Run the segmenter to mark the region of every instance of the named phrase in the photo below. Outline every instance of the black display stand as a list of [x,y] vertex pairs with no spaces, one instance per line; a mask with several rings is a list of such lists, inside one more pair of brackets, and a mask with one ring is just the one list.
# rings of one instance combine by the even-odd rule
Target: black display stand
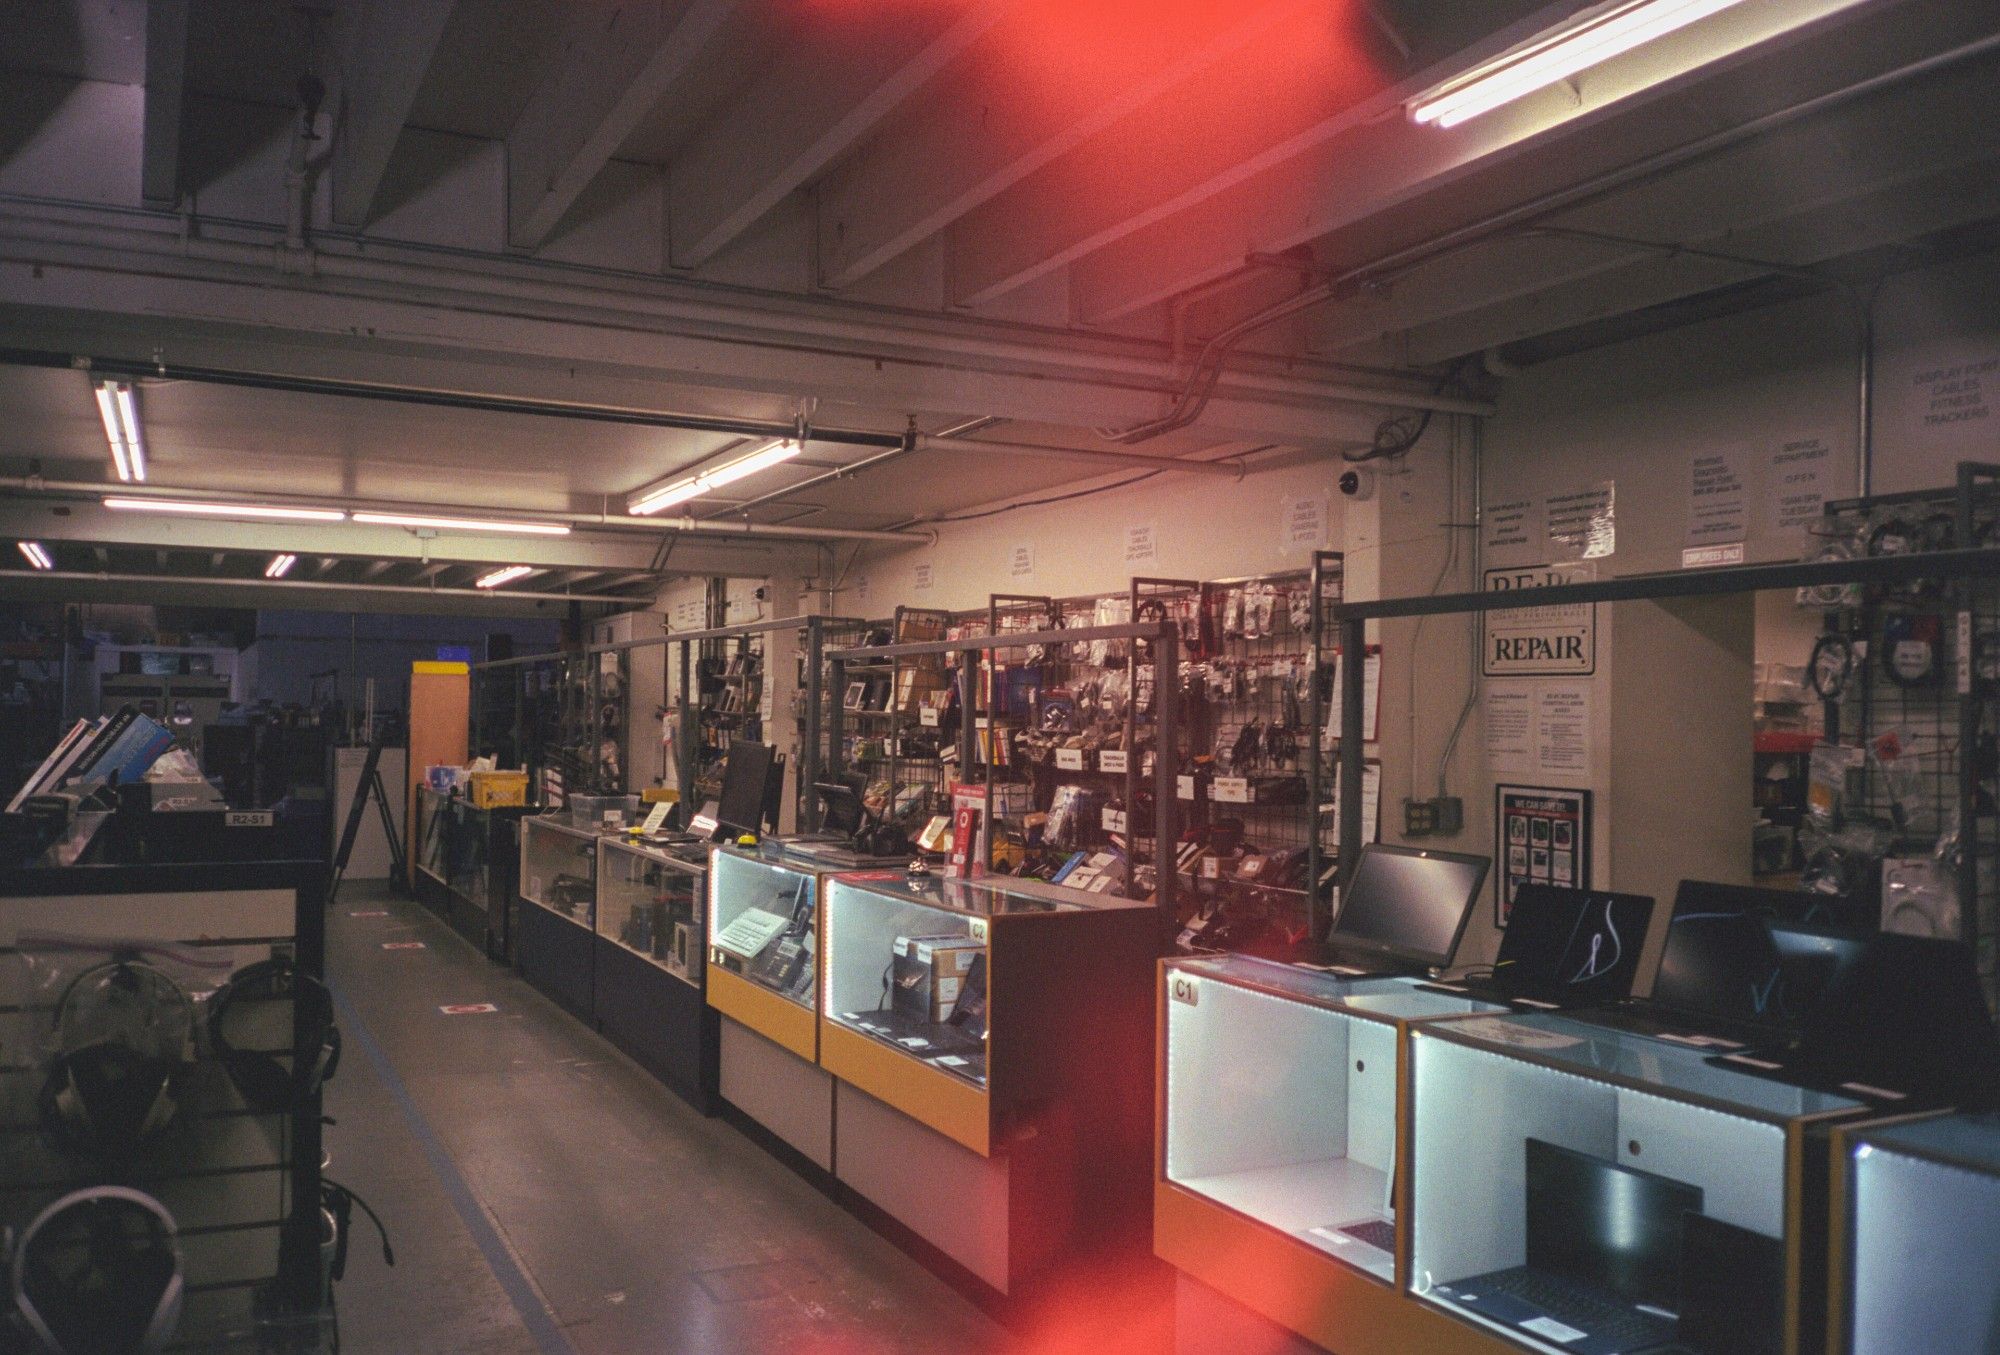
[[715,1113],[718,1098],[720,1025],[719,1013],[707,1006],[702,989],[677,978],[608,938],[595,938],[594,1013],[603,1035],[706,1116]]
[[530,900],[522,899],[518,911],[518,968],[532,986],[587,1023],[596,1024],[595,986],[597,939],[591,929],[580,922],[559,915]]

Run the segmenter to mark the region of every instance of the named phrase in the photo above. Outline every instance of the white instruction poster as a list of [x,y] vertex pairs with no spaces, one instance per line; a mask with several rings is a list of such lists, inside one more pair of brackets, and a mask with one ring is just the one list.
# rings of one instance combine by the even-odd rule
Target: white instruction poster
[[1313,550],[1322,545],[1327,538],[1327,499],[1315,496],[1283,500],[1280,524],[1280,551],[1287,553]]
[[1912,375],[1911,421],[1913,433],[1932,436],[1944,431],[1969,426],[1991,426],[1996,402],[2000,402],[2000,354],[1989,353],[1925,368]]
[[1615,481],[1604,480],[1548,497],[1545,510],[1547,558],[1554,561],[1606,558],[1616,551],[1615,510]]
[[1548,683],[1539,687],[1535,716],[1533,771],[1537,773],[1582,777],[1588,775],[1591,720],[1591,686],[1587,683]]
[[1696,548],[1743,542],[1747,534],[1746,481],[1753,472],[1751,448],[1742,446],[1696,453],[1689,459],[1687,516],[1685,546]]
[[1766,509],[1765,527],[1778,540],[1794,539],[1802,551],[1804,531],[1822,515],[1823,506],[1830,496],[1833,454],[1830,437],[1823,433],[1782,440],[1770,453],[1765,470],[1765,482],[1760,498]]
[[1032,543],[1020,543],[1011,547],[1009,553],[1009,576],[1016,580],[1033,578],[1035,571],[1035,553]]
[[1517,775],[1528,773],[1534,765],[1534,743],[1536,692],[1532,683],[1488,683],[1484,694],[1487,765],[1494,774]]
[[[1381,793],[1381,764],[1375,760],[1364,763],[1362,797],[1363,844],[1375,843],[1379,838]],[[1338,848],[1340,840],[1339,809],[1340,800],[1338,763],[1332,767],[1331,784],[1331,799],[1321,807],[1325,827],[1323,846]]]
[[913,586],[915,591],[926,592],[932,589],[934,581],[934,567],[929,561],[913,565]]
[[1517,564],[1542,559],[1544,532],[1544,509],[1540,500],[1518,499],[1503,503],[1488,505],[1483,514],[1484,541],[1483,546],[1484,558],[1496,565]]
[[1126,530],[1125,561],[1128,565],[1154,562],[1156,558],[1155,528],[1152,523],[1129,525]]

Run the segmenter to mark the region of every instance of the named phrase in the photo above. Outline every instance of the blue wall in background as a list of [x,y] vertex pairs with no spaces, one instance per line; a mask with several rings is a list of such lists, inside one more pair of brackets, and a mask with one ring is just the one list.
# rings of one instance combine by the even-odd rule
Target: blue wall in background
[[337,693],[352,706],[360,705],[365,678],[374,677],[378,710],[402,710],[406,705],[411,662],[436,658],[440,646],[469,646],[475,662],[486,660],[489,635],[511,634],[516,656],[555,649],[561,625],[555,620],[342,613],[319,611],[261,611],[257,618],[256,671],[251,699],[305,703],[309,698],[310,673],[338,669]]

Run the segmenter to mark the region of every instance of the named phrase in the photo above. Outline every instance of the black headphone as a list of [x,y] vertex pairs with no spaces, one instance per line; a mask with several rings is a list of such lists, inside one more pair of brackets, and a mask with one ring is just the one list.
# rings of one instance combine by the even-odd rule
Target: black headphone
[[[290,1112],[315,1093],[336,1072],[343,1044],[330,991],[318,979],[298,969],[290,958],[276,957],[249,965],[233,974],[209,999],[207,1029],[212,1050],[251,1109],[266,1113]],[[302,1024],[315,1033],[303,1042],[318,1049],[312,1058],[286,1065],[280,1059],[292,1056],[293,1050],[273,1051],[235,1048],[224,1032],[225,1016],[240,1002],[289,1000],[294,1006],[294,1031]]]
[[[173,1217],[157,1199],[132,1189],[113,1186],[77,1190],[56,1200],[33,1219],[14,1246],[9,1285],[16,1313],[42,1352],[52,1355],[151,1355],[165,1348],[180,1320],[185,1290],[184,1260]],[[44,1234],[75,1229],[87,1229],[88,1239],[68,1238],[44,1243]]]
[[174,1083],[185,1062],[186,1047],[171,1056],[148,1052],[114,1036],[77,1044],[66,1029],[73,1005],[87,980],[100,976],[136,992],[143,984],[180,1013],[190,1036],[194,1025],[193,1005],[184,990],[164,970],[125,956],[83,969],[69,982],[55,1005],[54,1024],[61,1047],[52,1061],[38,1098],[39,1120],[58,1147],[75,1155],[114,1159],[124,1157],[165,1128],[175,1115]]

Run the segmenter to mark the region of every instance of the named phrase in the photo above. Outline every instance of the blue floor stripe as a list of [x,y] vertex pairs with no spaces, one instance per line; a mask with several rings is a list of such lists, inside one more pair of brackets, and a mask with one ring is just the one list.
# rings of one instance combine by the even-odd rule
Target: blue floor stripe
[[576,1349],[498,1234],[470,1186],[456,1166],[446,1148],[415,1102],[386,1052],[365,1025],[355,1007],[338,988],[332,990],[345,1041],[359,1045],[398,1106],[451,1203],[543,1355],[577,1355]]

